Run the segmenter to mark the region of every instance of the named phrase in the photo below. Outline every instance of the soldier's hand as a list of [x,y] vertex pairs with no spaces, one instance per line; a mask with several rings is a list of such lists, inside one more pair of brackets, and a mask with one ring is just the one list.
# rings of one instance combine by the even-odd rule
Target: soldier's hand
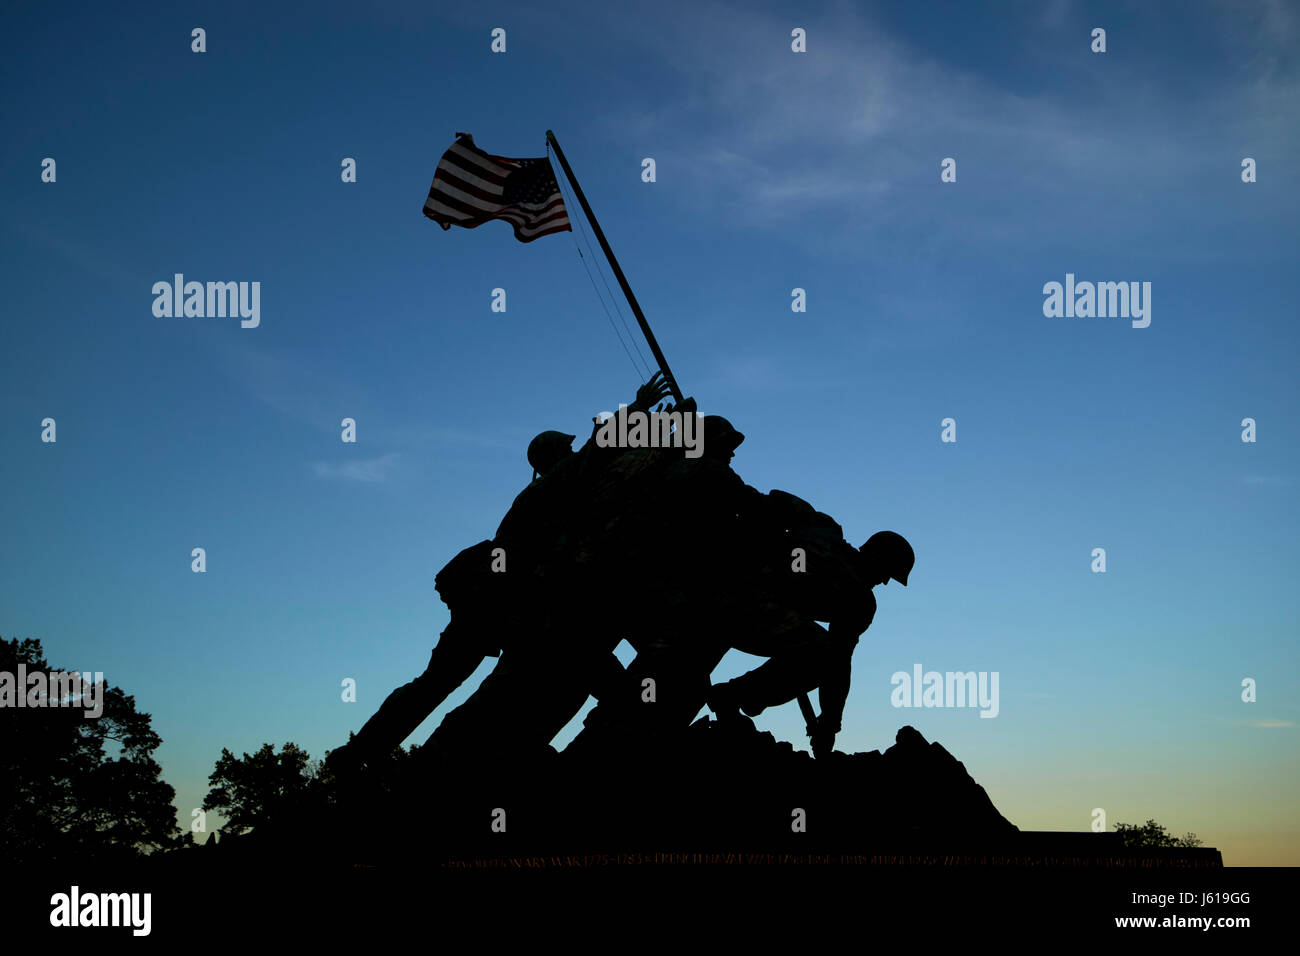
[[650,380],[639,388],[636,395],[636,404],[640,407],[648,410],[661,399],[670,394],[672,390],[661,371],[656,371]]
[[824,759],[830,755],[834,749],[834,734],[819,734],[813,736],[811,743],[813,754],[816,759]]
[[816,759],[823,759],[833,752],[834,746],[835,732],[824,730],[819,727],[814,729],[810,735],[811,746],[813,754]]
[[671,405],[667,408],[669,412],[679,412],[684,415],[691,414],[695,414],[697,410],[696,400],[692,397],[688,397],[675,406]]

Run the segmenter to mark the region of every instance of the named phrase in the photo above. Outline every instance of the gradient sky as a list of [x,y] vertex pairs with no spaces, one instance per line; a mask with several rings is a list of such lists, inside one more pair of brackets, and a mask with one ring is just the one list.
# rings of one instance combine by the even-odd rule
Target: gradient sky
[[[1290,3],[612,4],[364,5],[170,4],[162,10],[86,4],[8,7],[0,17],[4,316],[0,329],[0,635],[41,638],[52,667],[102,671],[150,713],[185,827],[220,753],[293,740],[317,757],[346,740],[391,689],[420,673],[447,618],[432,577],[460,549],[489,536],[530,475],[523,449],[545,427],[582,433],[593,414],[630,400],[641,378],[611,330],[570,233],[520,245],[504,223],[445,232],[420,214],[437,159],[462,129],[493,154],[540,157],[554,128],[685,390],[747,433],[733,466],[755,488],[790,490],[837,518],[854,544],[885,527],[907,534],[919,555],[909,588],[877,588],[878,616],[858,647],[840,750],[885,749],[904,723],[946,746],[1021,829],[1087,830],[1098,806],[1111,824],[1154,819],[1222,849],[1226,864],[1300,864],[1298,727],[1297,270],[1300,15]],[[153,316],[151,286],[179,272],[199,281],[261,281],[261,323]],[[891,673],[924,669],[998,671],[1001,713],[891,707]],[[1043,317],[1043,284],[1078,279],[1152,282],[1152,323]],[[758,726],[806,747],[794,704],[762,714]],[[489,670],[487,665],[410,739],[420,743]],[[734,652],[714,676],[732,676],[759,662]],[[357,420],[358,444],[340,442],[340,419]],[[489,52],[492,28],[507,29],[507,53]],[[192,27],[207,29],[207,53],[190,52]],[[790,52],[792,28],[807,29],[807,54]],[[942,158],[956,158],[958,182],[940,183]],[[207,573],[191,573],[191,548],[207,549]],[[492,288],[507,289],[507,313],[489,311]],[[357,159],[358,182],[340,182],[342,158]],[[940,442],[940,421],[957,419],[957,443]],[[1107,29],[1107,53],[1089,52],[1095,26]],[[807,289],[807,313],[791,313],[792,288]],[[57,444],[39,440],[44,417],[57,419]],[[40,182],[42,158],[57,160],[57,183]],[[342,678],[356,678],[359,701],[341,702]],[[1258,183],[1240,181],[1245,156],[1258,161]],[[657,183],[641,182],[642,158],[657,160]],[[1242,443],[1242,418],[1257,420],[1258,442]],[[1094,547],[1107,549],[1107,573],[1090,571]],[[1258,681],[1258,702],[1240,700],[1245,677]]]

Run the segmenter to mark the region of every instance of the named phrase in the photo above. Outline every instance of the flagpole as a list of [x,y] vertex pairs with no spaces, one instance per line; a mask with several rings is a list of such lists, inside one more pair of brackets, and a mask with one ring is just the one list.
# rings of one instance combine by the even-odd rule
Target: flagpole
[[548,141],[553,147],[563,170],[586,216],[637,321],[677,403],[684,402],[682,393],[615,256],[556,138],[551,130],[547,130],[546,135]]

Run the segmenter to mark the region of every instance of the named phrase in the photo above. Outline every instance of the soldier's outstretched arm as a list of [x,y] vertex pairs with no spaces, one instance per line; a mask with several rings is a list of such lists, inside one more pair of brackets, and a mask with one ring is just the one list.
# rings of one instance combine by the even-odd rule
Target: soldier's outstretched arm
[[357,733],[351,742],[331,753],[334,763],[340,765],[380,756],[397,747],[461,684],[470,677],[490,652],[476,634],[450,626],[444,631],[430,656],[429,664],[420,676],[390,693],[378,710]]

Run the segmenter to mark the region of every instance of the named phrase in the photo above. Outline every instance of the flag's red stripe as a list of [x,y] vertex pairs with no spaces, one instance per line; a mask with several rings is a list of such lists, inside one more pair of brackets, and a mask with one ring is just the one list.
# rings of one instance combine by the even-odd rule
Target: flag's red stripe
[[557,213],[562,214],[566,213],[561,200],[555,200],[542,209],[532,209],[519,205],[501,206],[499,214],[503,215],[507,212],[516,213],[527,219],[536,222],[549,218]]
[[531,232],[568,222],[567,215],[561,213],[550,217],[542,221],[533,220],[525,221],[519,221],[510,216],[505,216],[501,217],[518,225],[521,230]]
[[476,186],[457,177],[447,174],[441,168],[435,175],[433,190],[441,192],[438,184],[451,188],[463,194],[460,198],[464,201],[469,201],[469,197],[482,203],[485,208],[497,208],[501,206],[501,193],[491,194]]
[[518,229],[515,236],[522,242],[529,242],[540,237],[562,231],[572,231],[567,221],[563,226],[560,226],[543,231],[531,236],[521,235]]
[[441,160],[438,168],[471,180],[479,180],[476,184],[483,188],[500,192],[503,187],[509,171],[502,171],[498,169],[484,168],[470,161],[448,153]]
[[485,180],[465,173],[456,167],[441,166],[436,170],[434,182],[449,182],[467,190],[483,196],[486,201],[499,203],[503,194],[503,188],[493,186]]
[[[444,187],[451,185],[450,181],[436,181],[430,192],[429,197],[454,208],[475,215],[481,214],[503,216],[507,212],[518,212],[525,221],[531,220],[535,222],[547,219],[558,211],[564,213],[563,199],[557,192],[554,198],[544,203],[535,203],[503,205],[499,203],[480,202],[480,197],[476,193],[465,196],[438,187],[438,182],[442,182]],[[456,185],[457,191],[464,192]]]
[[549,222],[560,217],[567,217],[567,211],[562,207],[542,215],[531,215],[514,207],[505,207],[498,215],[503,218],[517,218],[522,224],[534,226]]
[[475,219],[492,218],[496,211],[487,212],[443,193],[429,198],[447,207],[466,218]]
[[462,144],[455,144],[442,157],[443,162],[451,163],[491,181],[503,183],[513,170],[496,163],[484,153],[468,149]]

